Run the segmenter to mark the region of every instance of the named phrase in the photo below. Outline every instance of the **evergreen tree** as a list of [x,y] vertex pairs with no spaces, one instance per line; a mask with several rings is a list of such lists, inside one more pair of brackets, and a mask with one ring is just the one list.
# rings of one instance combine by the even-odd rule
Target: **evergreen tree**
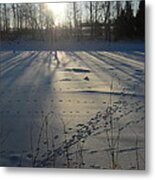
[[125,20],[126,24],[125,25],[126,37],[131,38],[133,38],[134,34],[134,20],[133,11],[131,6],[131,2],[130,1],[126,1],[125,12],[126,10],[125,14],[125,18],[126,22]]
[[145,32],[145,2],[146,1],[142,0],[139,5],[139,10],[137,11],[136,18],[136,22],[135,20],[136,24],[136,33],[139,38],[144,38]]

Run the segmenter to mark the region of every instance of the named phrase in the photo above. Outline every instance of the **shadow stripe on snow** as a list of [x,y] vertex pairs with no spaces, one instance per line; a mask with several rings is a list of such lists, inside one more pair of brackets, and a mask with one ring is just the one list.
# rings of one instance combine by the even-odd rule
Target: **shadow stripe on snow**
[[93,93],[98,94],[106,94],[117,95],[122,96],[120,95],[125,96],[133,96],[140,97],[144,97],[144,94],[137,94],[133,92],[126,92],[116,91],[112,92],[108,91],[104,91],[90,90],[79,90],[75,91],[65,91],[62,93],[82,93],[95,94]]

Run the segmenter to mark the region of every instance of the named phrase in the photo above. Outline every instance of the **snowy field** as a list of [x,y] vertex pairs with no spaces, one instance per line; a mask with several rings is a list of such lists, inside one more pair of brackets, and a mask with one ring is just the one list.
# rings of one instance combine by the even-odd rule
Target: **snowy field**
[[[0,59],[0,159],[0,166],[18,166],[51,167],[87,168],[122,169],[145,169],[145,133],[144,129],[145,121],[145,98],[144,94],[145,74],[145,62],[144,45],[142,42],[132,43],[80,43],[70,46],[72,44],[62,45],[57,45],[52,48],[50,46],[39,43],[17,43],[15,44],[11,42],[1,44]],[[58,47],[58,56],[60,63],[58,64],[54,57],[52,50]]]

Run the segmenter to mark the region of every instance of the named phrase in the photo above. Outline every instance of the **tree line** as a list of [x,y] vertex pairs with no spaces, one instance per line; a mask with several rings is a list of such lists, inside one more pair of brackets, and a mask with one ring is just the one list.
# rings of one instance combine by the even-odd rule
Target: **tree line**
[[86,2],[75,2],[67,3],[65,14],[65,20],[62,24],[55,26],[55,19],[52,11],[48,9],[46,3],[25,3],[19,4],[15,3],[11,4],[0,4],[0,36],[1,40],[11,39],[16,39],[24,36],[28,37],[29,35],[33,39],[38,39],[45,40],[45,35],[49,37],[51,41],[57,38],[60,39],[62,38],[67,39],[69,38],[78,40],[82,39],[86,37],[92,39],[101,38],[108,41],[114,40],[131,39],[144,39],[145,27],[144,28],[145,18],[145,1],[141,0],[142,1],[104,1],[92,2],[94,1]]

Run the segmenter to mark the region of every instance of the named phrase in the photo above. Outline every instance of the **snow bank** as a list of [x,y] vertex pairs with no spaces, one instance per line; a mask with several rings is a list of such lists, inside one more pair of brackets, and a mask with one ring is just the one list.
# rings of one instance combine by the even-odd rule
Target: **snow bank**
[[79,50],[86,51],[91,51],[89,50],[98,51],[104,51],[102,50],[109,51],[123,51],[121,52],[130,51],[139,51],[143,53],[145,48],[144,46],[144,42],[140,41],[128,42],[113,42],[95,41],[78,41],[80,42],[72,41],[62,41],[54,43],[43,41],[1,41],[0,44],[0,49],[1,51],[8,50],[22,50],[26,51],[35,50],[54,50],[73,51],[81,51]]

